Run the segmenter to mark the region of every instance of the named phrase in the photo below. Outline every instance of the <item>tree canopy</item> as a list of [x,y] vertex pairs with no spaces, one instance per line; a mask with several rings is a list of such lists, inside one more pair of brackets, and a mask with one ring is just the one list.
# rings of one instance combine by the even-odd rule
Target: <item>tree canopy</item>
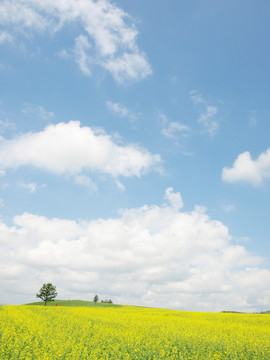
[[36,294],[36,296],[44,301],[44,306],[46,306],[46,304],[48,301],[52,301],[55,299],[57,295],[56,288],[52,283],[45,283],[47,284],[42,284],[44,285],[40,288],[39,293]]

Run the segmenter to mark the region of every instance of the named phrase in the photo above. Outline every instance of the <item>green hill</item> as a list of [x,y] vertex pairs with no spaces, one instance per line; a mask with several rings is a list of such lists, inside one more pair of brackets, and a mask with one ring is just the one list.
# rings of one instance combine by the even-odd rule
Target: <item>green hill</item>
[[[93,301],[77,300],[58,300],[58,299],[53,301],[47,302],[47,306],[55,306],[57,303],[57,306],[61,306],[82,307],[120,307],[123,305],[118,305],[114,304],[106,303],[99,302],[95,303]],[[36,302],[30,303],[24,305],[40,306],[44,306],[44,302],[40,301]],[[239,312],[233,311],[222,311],[222,313],[237,313]],[[259,314],[270,314],[270,310],[258,313]]]
[[[102,302],[95,303],[91,301],[77,300],[57,300],[47,302],[46,306],[57,306],[63,306],[82,307],[119,307],[122,305],[118,305],[107,303],[100,303]],[[44,306],[44,302],[40,301],[39,302],[35,302],[26,304],[24,305],[40,306]]]

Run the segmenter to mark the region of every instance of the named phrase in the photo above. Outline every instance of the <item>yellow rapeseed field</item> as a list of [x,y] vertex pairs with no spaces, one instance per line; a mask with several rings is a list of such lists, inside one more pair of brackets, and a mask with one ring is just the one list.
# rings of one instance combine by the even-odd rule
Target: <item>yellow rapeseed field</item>
[[27,306],[1,306],[0,311],[0,359],[47,360],[65,359],[74,360],[90,359],[94,360],[107,359],[194,359],[241,359],[246,360],[251,359],[264,360],[270,360],[270,319],[269,315],[184,312],[123,306],[116,308],[87,308]]

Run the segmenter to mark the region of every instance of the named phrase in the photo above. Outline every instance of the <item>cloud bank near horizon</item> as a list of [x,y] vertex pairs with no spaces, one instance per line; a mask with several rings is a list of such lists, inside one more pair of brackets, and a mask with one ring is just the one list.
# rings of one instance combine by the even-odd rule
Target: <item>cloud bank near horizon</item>
[[12,227],[0,222],[0,242],[1,246],[0,285],[3,290],[3,303],[19,303],[33,301],[36,292],[43,282],[54,282],[61,298],[75,298],[92,299],[92,295],[97,293],[102,297],[112,298],[116,303],[163,307],[186,310],[199,310],[218,311],[230,309],[244,311],[254,311],[264,309],[269,305],[270,296],[267,290],[270,284],[270,272],[261,267],[262,259],[248,252],[245,247],[234,243],[227,227],[219,221],[210,218],[203,207],[197,206],[190,212],[183,211],[183,201],[180,193],[175,193],[171,187],[165,191],[165,203],[161,205],[145,205],[138,208],[123,209],[117,218],[99,219],[87,222],[44,217],[27,213],[14,217]]

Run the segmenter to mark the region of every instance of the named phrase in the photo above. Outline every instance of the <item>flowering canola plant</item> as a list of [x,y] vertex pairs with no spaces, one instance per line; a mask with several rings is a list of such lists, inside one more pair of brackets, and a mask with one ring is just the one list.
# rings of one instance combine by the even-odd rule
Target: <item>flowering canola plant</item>
[[2,306],[0,310],[0,360],[56,360],[61,359],[70,360],[136,359],[140,360],[147,359],[155,360],[162,359],[229,359],[233,360],[240,359],[246,360],[253,359],[259,360],[270,359],[270,316],[257,314],[238,314],[187,312],[124,306],[120,307],[102,307],[90,308],[76,307]]

